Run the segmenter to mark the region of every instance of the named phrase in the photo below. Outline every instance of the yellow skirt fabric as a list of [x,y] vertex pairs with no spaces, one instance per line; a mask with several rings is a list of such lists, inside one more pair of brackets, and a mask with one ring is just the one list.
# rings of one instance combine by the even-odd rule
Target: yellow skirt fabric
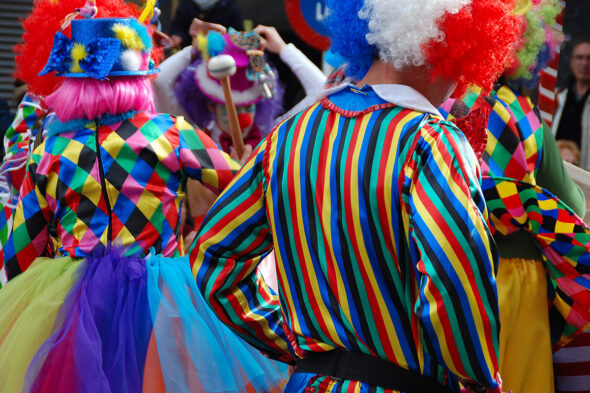
[[500,258],[497,280],[501,326],[500,335],[500,373],[504,382],[503,391],[516,393],[554,393],[554,381],[548,307],[546,275],[542,262],[530,259],[510,258]]
[[0,390],[4,392],[22,392],[27,368],[39,347],[45,342],[53,330],[57,315],[68,292],[72,287],[78,275],[76,271],[81,261],[68,258],[38,258],[26,271],[12,280],[0,290]]

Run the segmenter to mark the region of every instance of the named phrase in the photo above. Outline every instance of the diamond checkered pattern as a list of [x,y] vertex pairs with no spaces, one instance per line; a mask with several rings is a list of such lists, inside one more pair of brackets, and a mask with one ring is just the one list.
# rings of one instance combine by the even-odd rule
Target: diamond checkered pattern
[[7,271],[10,278],[25,270],[36,257],[49,254],[53,248],[48,231],[54,226],[61,241],[59,253],[73,257],[86,257],[96,248],[111,243],[128,248],[128,253],[136,253],[138,245],[145,254],[151,248],[165,256],[177,256],[183,254],[180,233],[179,213],[187,177],[199,180],[217,193],[228,185],[239,167],[231,158],[219,150],[211,139],[199,130],[195,131],[184,119],[160,114],[138,113],[129,120],[111,125],[87,123],[83,128],[68,130],[68,123],[62,124],[57,135],[50,134],[45,143],[33,152],[15,215],[13,233],[5,249]]
[[4,254],[3,249],[12,228],[12,223],[15,205],[18,199],[18,192],[26,172],[26,163],[29,150],[30,138],[36,136],[37,130],[33,127],[36,121],[47,111],[42,102],[27,93],[19,105],[14,119],[11,125],[6,131],[3,143],[6,152],[0,168],[0,181],[4,194],[0,198],[2,202],[0,218],[0,289],[6,276],[4,266]]
[[590,327],[590,272],[590,230],[585,224],[570,208],[549,192],[537,186],[512,179],[502,178],[484,177],[482,185],[494,231],[506,235],[523,229],[535,234],[535,238],[542,250],[547,273],[551,279],[548,282],[548,296],[553,305],[549,313],[552,343],[555,351],[565,345],[574,337]]
[[488,123],[488,142],[482,158],[482,176],[502,176],[520,180],[535,184],[535,177],[541,161],[542,151],[543,128],[537,110],[528,98],[514,92],[506,86],[502,86],[490,96],[485,97],[473,92],[468,92],[464,99],[455,101],[447,113],[443,106],[442,110],[447,118],[461,117],[466,115],[471,110],[481,107],[492,107]]
[[535,180],[542,155],[543,131],[539,111],[528,98],[513,91],[508,86],[503,86],[490,97],[483,97],[471,91],[463,100],[445,104],[441,110],[449,118],[465,116],[471,110],[481,106],[492,106],[492,111],[488,123],[488,141],[482,164],[482,189],[484,193],[491,223],[491,230],[506,235],[522,230],[530,232],[542,250],[548,278],[548,296],[551,303],[549,313],[553,348],[557,350],[590,326],[590,236],[590,229],[570,208],[549,192],[537,186]]

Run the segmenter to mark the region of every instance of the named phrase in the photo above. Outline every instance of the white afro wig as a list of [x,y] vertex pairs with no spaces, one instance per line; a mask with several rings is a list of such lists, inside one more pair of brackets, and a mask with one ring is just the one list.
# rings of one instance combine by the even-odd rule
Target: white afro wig
[[445,13],[456,14],[461,8],[470,4],[472,0],[412,0],[400,1],[366,0],[358,15],[362,19],[368,21],[368,28],[369,32],[366,36],[368,43],[376,47],[380,58],[384,61],[393,64],[396,69],[400,70],[406,66],[419,66],[426,63],[425,55],[422,50],[422,46],[430,41],[442,42],[445,38],[437,23]]

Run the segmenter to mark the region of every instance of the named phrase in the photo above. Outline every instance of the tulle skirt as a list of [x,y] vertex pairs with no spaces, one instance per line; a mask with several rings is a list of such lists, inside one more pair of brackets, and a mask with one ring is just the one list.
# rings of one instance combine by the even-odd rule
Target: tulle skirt
[[67,258],[40,258],[25,272],[8,283],[0,292],[0,385],[5,392],[97,392],[136,392],[140,393],[163,392],[243,393],[280,391],[284,385],[287,373],[286,366],[268,359],[238,337],[217,319],[197,289],[186,258],[167,258],[156,256],[144,259],[124,257],[112,253],[80,261]]

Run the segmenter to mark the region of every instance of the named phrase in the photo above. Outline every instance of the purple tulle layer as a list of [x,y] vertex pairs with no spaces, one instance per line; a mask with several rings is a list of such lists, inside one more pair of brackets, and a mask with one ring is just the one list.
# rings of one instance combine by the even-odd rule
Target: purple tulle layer
[[56,323],[54,332],[36,354],[27,373],[27,380],[31,386],[25,386],[25,390],[37,393],[59,392],[63,393],[78,392],[98,393],[111,392],[141,392],[145,360],[152,327],[147,294],[147,279],[145,263],[141,259],[126,258],[114,254],[90,258],[85,263],[79,279],[67,296]]

